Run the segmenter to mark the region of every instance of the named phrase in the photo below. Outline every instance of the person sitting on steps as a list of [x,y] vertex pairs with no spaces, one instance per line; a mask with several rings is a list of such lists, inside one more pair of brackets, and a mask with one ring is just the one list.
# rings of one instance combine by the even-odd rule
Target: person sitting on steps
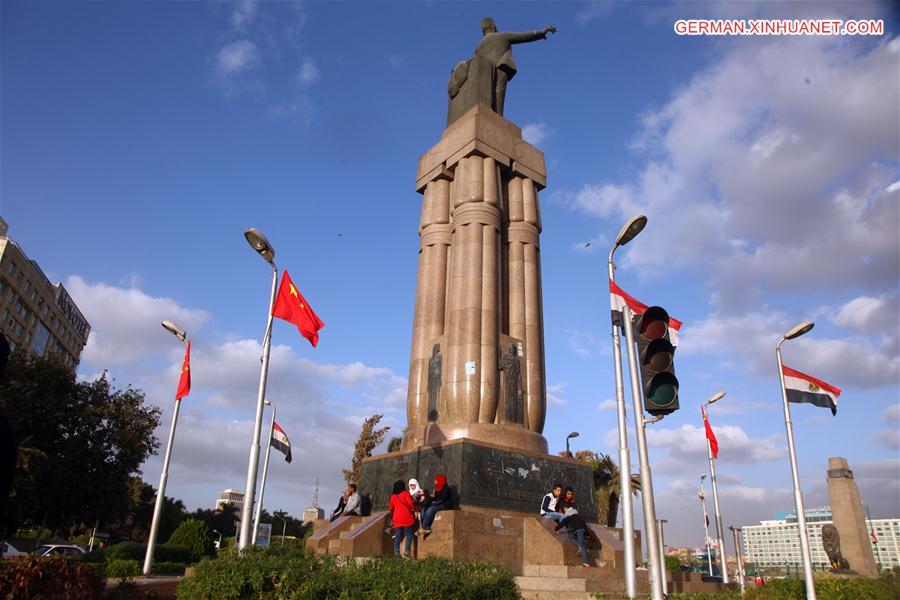
[[423,512],[421,521],[423,533],[427,534],[431,533],[431,527],[438,511],[449,509],[451,503],[450,490],[447,484],[447,480],[445,475],[439,473],[435,475],[434,484],[434,492],[429,498],[430,502]]
[[590,567],[590,557],[586,545],[587,524],[579,514],[575,508],[568,508],[564,514],[564,518],[557,525],[555,529],[558,535],[565,529],[569,539],[577,546],[580,553],[582,563],[581,567]]
[[557,507],[563,487],[562,484],[556,483],[553,487],[551,492],[548,493],[543,497],[540,512],[542,518],[552,520],[558,523],[558,522],[562,520],[564,515],[561,513],[557,512]]
[[573,487],[568,486],[560,497],[556,505],[556,512],[561,513],[565,513],[568,508],[577,508],[576,506]]
[[344,516],[361,516],[361,500],[357,490],[357,485],[354,483],[349,483],[348,488],[346,492],[347,498],[343,513]]

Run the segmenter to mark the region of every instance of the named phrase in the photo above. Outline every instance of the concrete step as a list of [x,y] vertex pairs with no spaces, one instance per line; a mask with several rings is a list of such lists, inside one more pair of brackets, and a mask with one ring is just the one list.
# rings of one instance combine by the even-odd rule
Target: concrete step
[[329,540],[327,549],[327,553],[331,555],[335,555],[339,554],[340,548],[340,540],[341,539],[338,538]]
[[594,577],[619,577],[618,571],[612,566],[603,561],[595,561],[595,566],[584,568],[580,566],[542,565],[524,565],[522,574],[523,576],[552,577],[581,577],[585,578]]
[[579,578],[553,577],[520,576],[515,578],[517,584],[522,591],[568,592],[584,592],[588,591],[586,586],[587,580]]

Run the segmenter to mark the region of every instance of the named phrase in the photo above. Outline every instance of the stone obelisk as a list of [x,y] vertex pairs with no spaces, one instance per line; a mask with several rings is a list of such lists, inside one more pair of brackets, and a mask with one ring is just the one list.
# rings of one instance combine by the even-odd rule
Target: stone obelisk
[[858,487],[845,457],[830,457],[828,463],[828,491],[833,523],[839,533],[841,552],[849,564],[850,569],[861,575],[868,577],[878,577],[878,571],[866,523],[865,514]]

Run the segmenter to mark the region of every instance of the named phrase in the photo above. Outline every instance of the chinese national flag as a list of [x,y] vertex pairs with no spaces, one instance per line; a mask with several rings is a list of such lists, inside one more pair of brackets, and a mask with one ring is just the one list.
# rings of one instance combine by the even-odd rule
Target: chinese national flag
[[705,427],[706,437],[709,441],[711,452],[714,459],[717,459],[718,449],[718,444],[717,439],[708,421],[705,409],[701,407]]
[[190,365],[190,341],[188,341],[176,395],[176,399],[180,399],[186,396],[190,393],[191,382]]
[[301,334],[310,341],[313,347],[316,347],[319,338],[318,331],[325,326],[293,284],[287,271],[285,269],[273,309],[272,316],[291,322],[296,325]]

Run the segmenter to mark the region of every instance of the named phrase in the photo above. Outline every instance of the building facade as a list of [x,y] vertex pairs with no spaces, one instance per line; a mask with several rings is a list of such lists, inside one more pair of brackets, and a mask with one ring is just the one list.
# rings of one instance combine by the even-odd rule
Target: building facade
[[234,506],[239,513],[242,509],[244,498],[244,494],[242,491],[233,489],[227,489],[220,492],[215,504],[215,510],[217,511],[221,510],[224,506],[229,505]]
[[0,217],[0,329],[7,339],[13,351],[17,350],[31,357],[54,356],[74,371],[80,362],[81,354],[91,330],[90,325],[61,283],[52,284],[35,261],[28,258],[23,249],[8,236],[8,224]]
[[[757,525],[743,527],[743,540],[744,550],[748,561],[760,567],[794,567],[802,564],[796,511],[777,513],[776,519],[764,521]],[[900,566],[900,517],[889,519],[867,519],[867,525],[877,565],[884,569]],[[830,506],[806,509],[807,528],[813,565],[817,569],[826,570],[831,567],[823,546],[821,530],[824,525],[833,523]],[[877,542],[871,536],[874,531]]]

